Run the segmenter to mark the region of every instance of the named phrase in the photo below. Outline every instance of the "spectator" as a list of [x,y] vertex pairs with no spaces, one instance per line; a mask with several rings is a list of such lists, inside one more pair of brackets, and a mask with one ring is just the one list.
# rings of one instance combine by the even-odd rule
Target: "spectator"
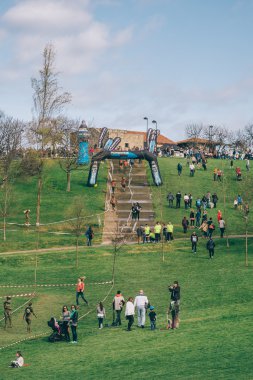
[[16,354],[16,358],[15,360],[11,362],[9,367],[16,368],[23,367],[24,365],[24,359],[22,355],[21,351],[17,351]]
[[250,162],[248,158],[246,161],[246,170],[249,171],[250,169]]
[[189,202],[189,197],[186,193],[184,196],[184,200],[185,210],[189,209],[188,208]]
[[92,240],[94,236],[94,234],[93,230],[91,226],[89,226],[85,233],[85,235],[87,239],[87,246],[91,246],[92,244]]
[[120,290],[118,290],[116,295],[115,296],[113,300],[114,308],[114,309],[116,313],[116,317],[115,326],[121,326],[121,314],[123,307],[125,303],[125,301],[123,295],[122,295]]
[[137,241],[139,245],[142,239],[143,242],[144,233],[143,226],[138,226],[136,230],[137,236]]
[[126,305],[125,314],[126,318],[128,321],[128,326],[127,331],[131,331],[131,326],[133,325],[134,321],[134,316],[135,310],[133,302],[133,298],[131,297],[129,297],[127,302]]
[[181,198],[182,196],[180,191],[178,191],[176,195],[176,208],[180,208]]
[[193,162],[192,165],[191,163],[189,167],[190,169],[190,176],[193,177],[195,172],[195,166]]
[[218,168],[217,175],[217,180],[222,181],[222,174],[223,174],[221,170],[219,169]]
[[246,203],[244,205],[244,211],[246,217],[249,213],[249,205],[250,204]]
[[208,225],[206,220],[204,220],[199,228],[201,231],[202,229],[203,235],[204,236],[202,237],[207,238],[208,232]]
[[149,242],[150,238],[150,228],[147,223],[144,228],[143,243]]
[[139,295],[135,297],[134,306],[135,307],[137,307],[138,323],[138,327],[140,327],[144,328],[145,324],[145,320],[146,310],[148,306],[148,300],[147,296],[144,295],[144,291],[142,289],[139,291]]
[[178,163],[177,167],[178,175],[179,176],[181,176],[182,172],[182,168],[183,168],[181,163]]
[[170,192],[169,192],[167,196],[167,200],[169,203],[169,208],[173,208],[174,195]]
[[225,237],[224,236],[225,226],[225,222],[221,216],[221,219],[219,221],[220,235],[221,238]]
[[208,222],[207,221],[208,227],[208,237],[212,237],[213,231],[215,230],[215,226],[211,217],[210,218]]
[[187,196],[189,197],[188,204],[189,208],[193,207],[192,206],[192,202],[193,198],[191,193]]
[[208,241],[206,246],[208,251],[209,251],[209,258],[212,259],[214,258],[214,253],[215,243],[212,238],[211,236]]
[[217,221],[219,222],[222,217],[222,213],[219,209],[217,215]]
[[218,197],[216,193],[215,192],[212,196],[212,200],[214,207],[215,209],[218,201]]
[[198,237],[196,233],[197,232],[193,232],[191,236],[192,250],[192,251],[195,255],[197,251],[197,247]]
[[185,215],[182,220],[182,222],[183,232],[186,233],[189,225],[189,221],[187,219]]
[[103,327],[103,321],[106,316],[105,308],[104,307],[102,302],[100,301],[98,305],[97,306],[97,314],[99,329],[102,329]]
[[214,168],[213,175],[213,180],[216,181],[217,179],[218,174],[216,173],[218,173],[218,169],[216,168]]
[[142,208],[140,204],[138,203],[140,202],[136,202],[135,206],[136,210],[136,215],[138,222],[140,218],[140,212]]
[[154,228],[155,238],[155,242],[158,243],[161,239],[161,231],[162,227],[159,221],[158,220]]
[[196,227],[200,227],[200,223],[201,213],[200,209],[198,209],[195,215],[196,221]]
[[194,227],[195,221],[195,217],[194,210],[191,210],[190,213],[190,225],[193,229]]
[[241,196],[242,195],[238,194],[237,199],[238,209],[241,210],[242,208],[243,201]]
[[154,306],[150,306],[149,319],[150,317],[150,326],[151,330],[155,330],[156,328],[156,313],[154,309],[155,309]]
[[72,333],[73,340],[72,343],[77,343],[77,332],[78,318],[78,314],[77,307],[75,305],[71,305],[70,320],[71,329]]
[[238,203],[237,196],[234,200],[233,205],[236,210],[238,207]]
[[173,240],[173,233],[174,227],[170,221],[167,226],[167,241],[169,241]]

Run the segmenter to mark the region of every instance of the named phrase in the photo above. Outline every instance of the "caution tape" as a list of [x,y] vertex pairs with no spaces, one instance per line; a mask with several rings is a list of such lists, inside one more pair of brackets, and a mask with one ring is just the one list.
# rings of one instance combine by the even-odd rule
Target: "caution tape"
[[0,347],[0,351],[1,350],[11,347],[15,345],[32,339],[36,339],[40,337],[44,336],[48,334],[48,332],[44,332],[44,333],[37,334],[32,336],[21,339],[17,341],[11,343],[7,345]]
[[[21,288],[38,287],[62,287],[75,286],[78,284],[74,283],[67,283],[65,284],[37,284],[19,285],[0,285],[0,288]],[[112,281],[104,281],[102,282],[97,282],[87,283],[84,285],[99,285],[112,284]]]
[[4,298],[9,297],[14,298],[21,297],[25,297],[30,296],[28,297],[32,296],[33,297],[37,294],[35,293],[25,293],[23,294],[9,295],[1,296],[0,298]]

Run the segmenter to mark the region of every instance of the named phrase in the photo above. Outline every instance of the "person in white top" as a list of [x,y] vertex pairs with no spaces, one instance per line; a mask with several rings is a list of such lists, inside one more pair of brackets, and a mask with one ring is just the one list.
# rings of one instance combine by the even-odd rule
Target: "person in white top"
[[139,294],[139,295],[135,297],[134,306],[138,307],[137,308],[138,322],[138,326],[144,328],[145,324],[146,310],[149,302],[147,296],[144,295],[144,291],[140,289]]
[[225,222],[222,217],[219,221],[220,235],[221,238],[225,237],[224,236],[225,226]]
[[127,331],[131,331],[131,327],[134,322],[134,316],[135,310],[133,302],[133,298],[131,297],[130,297],[127,302],[126,305],[125,314],[126,318],[128,321],[128,326]]
[[17,368],[24,366],[24,359],[21,353],[21,351],[17,351],[16,356],[16,360],[15,360],[11,362],[10,367]]

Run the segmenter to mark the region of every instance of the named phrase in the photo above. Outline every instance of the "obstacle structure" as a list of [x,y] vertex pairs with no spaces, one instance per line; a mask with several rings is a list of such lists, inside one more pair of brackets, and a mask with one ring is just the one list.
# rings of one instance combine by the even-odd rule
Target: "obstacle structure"
[[105,143],[102,149],[103,144],[103,140],[105,135],[107,131],[107,128],[103,128],[100,135],[98,146],[102,150],[94,155],[92,159],[89,173],[87,185],[92,186],[96,185],[99,168],[101,161],[108,159],[127,160],[144,159],[148,161],[152,175],[153,181],[156,186],[162,185],[162,180],[160,172],[156,155],[154,153],[155,142],[157,137],[157,132],[150,128],[147,133],[147,144],[148,150],[119,151],[115,151],[116,147],[117,147],[121,140],[118,136],[114,140],[108,139]]
[[80,128],[79,126],[78,137],[78,143],[79,147],[78,154],[78,159],[77,161],[79,165],[84,165],[89,163],[90,162],[89,155],[88,140],[90,135],[87,127],[85,121],[82,121]]

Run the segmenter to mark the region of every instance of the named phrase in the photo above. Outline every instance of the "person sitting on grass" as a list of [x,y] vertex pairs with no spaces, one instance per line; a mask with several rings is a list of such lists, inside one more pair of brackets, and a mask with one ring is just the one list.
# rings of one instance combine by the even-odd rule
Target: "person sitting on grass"
[[17,351],[16,354],[16,359],[11,362],[9,367],[14,368],[19,368],[24,366],[24,359],[21,353],[21,351]]

